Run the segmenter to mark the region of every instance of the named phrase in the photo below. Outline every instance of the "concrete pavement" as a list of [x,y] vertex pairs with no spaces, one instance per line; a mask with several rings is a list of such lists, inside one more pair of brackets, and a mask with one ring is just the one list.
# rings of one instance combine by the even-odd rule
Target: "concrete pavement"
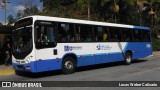
[[[13,65],[8,66],[2,65],[0,65],[0,76],[5,76],[15,74],[15,72],[12,66]],[[160,57],[160,51],[154,51],[153,53],[153,57]]]

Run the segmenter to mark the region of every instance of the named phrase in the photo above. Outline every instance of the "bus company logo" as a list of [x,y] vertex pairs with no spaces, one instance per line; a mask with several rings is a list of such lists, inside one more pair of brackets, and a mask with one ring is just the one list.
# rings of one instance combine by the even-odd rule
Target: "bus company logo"
[[82,46],[64,46],[64,51],[69,51],[78,50],[82,50]]
[[112,47],[108,46],[110,45],[100,45],[100,44],[96,46],[97,50],[111,50]]
[[64,46],[64,51],[70,51],[70,47],[68,46]]
[[11,82],[2,82],[2,87],[11,87]]

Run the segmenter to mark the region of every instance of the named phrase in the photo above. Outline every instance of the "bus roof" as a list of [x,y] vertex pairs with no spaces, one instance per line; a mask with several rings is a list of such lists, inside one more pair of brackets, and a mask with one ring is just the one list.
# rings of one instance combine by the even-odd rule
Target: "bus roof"
[[139,26],[130,25],[122,24],[111,23],[103,22],[94,21],[84,20],[76,19],[62,18],[58,17],[44,16],[34,15],[36,16],[30,16],[20,19],[20,20],[31,17],[34,19],[32,20],[39,20],[50,21],[63,22],[68,23],[83,24],[95,25],[104,26],[119,27],[126,28],[141,29],[146,30],[150,30],[150,28],[149,27]]

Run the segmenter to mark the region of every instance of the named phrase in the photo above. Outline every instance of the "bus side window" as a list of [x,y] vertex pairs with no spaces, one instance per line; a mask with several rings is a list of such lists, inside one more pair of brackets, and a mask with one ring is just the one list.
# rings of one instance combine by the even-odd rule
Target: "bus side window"
[[94,28],[95,40],[97,42],[102,42],[103,40],[103,27],[99,26],[95,26]]
[[48,27],[47,30],[47,39],[46,37],[48,43],[49,42],[55,42],[56,41],[55,32],[53,31],[55,31],[54,27]]
[[[80,25],[80,30],[77,31],[81,34],[78,36],[80,36],[80,40],[83,42],[91,42],[92,40],[93,35],[92,30],[92,26],[90,25],[86,25],[82,24],[84,25]],[[79,31],[80,31],[81,32],[79,32]]]
[[123,28],[122,33],[123,34],[122,41],[127,42],[133,41],[133,39],[132,30],[130,29]]
[[70,31],[71,35],[70,38],[71,36],[71,41],[80,42],[89,42],[93,41],[93,35],[92,26],[90,25],[80,24],[76,24],[75,27],[75,32],[74,30]]
[[76,32],[75,41],[77,41],[77,42],[81,41],[81,28],[78,24],[76,27]]
[[47,38],[45,28],[45,26],[36,26],[37,28],[36,27],[37,31],[37,42],[47,42]]
[[42,26],[41,28],[41,32],[40,36],[41,34],[40,38],[41,42],[48,42],[47,33],[47,29],[46,31],[47,27]]
[[150,31],[149,30],[147,31],[148,30],[143,30],[142,33],[143,41],[148,42],[150,41]]
[[43,48],[54,47],[56,44],[56,39],[55,26],[53,25],[48,26],[50,25],[37,25],[35,29],[35,36],[36,48]]
[[109,30],[110,36],[110,41],[117,42],[118,42],[122,41],[122,37],[121,28],[112,27],[111,26]]
[[66,40],[65,35],[66,37],[66,31],[64,30],[68,30],[66,28],[66,24],[60,23],[58,26],[58,31],[59,41],[61,42],[65,42]]
[[133,31],[134,37],[134,41],[142,41],[142,35],[141,30],[135,30]]
[[103,33],[103,41],[107,41],[108,39],[108,32],[109,28],[106,27],[105,31]]
[[58,32],[59,42],[73,42],[74,40],[74,33],[73,24],[67,23],[59,23],[58,28]]

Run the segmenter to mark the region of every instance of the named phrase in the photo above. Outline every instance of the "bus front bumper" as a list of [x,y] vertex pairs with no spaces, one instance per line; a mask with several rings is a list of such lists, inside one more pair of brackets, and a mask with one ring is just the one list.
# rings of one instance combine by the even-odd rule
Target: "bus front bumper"
[[23,64],[13,63],[12,64],[12,65],[16,71],[30,72],[34,72],[33,73],[37,71],[35,69],[34,65],[35,67],[34,63]]
[[62,62],[60,61],[58,61],[54,59],[49,59],[51,60],[45,60],[33,61],[26,64],[21,64],[12,62],[12,64],[15,69],[15,70],[19,71],[30,72],[35,73],[48,71],[61,69],[61,66]]

